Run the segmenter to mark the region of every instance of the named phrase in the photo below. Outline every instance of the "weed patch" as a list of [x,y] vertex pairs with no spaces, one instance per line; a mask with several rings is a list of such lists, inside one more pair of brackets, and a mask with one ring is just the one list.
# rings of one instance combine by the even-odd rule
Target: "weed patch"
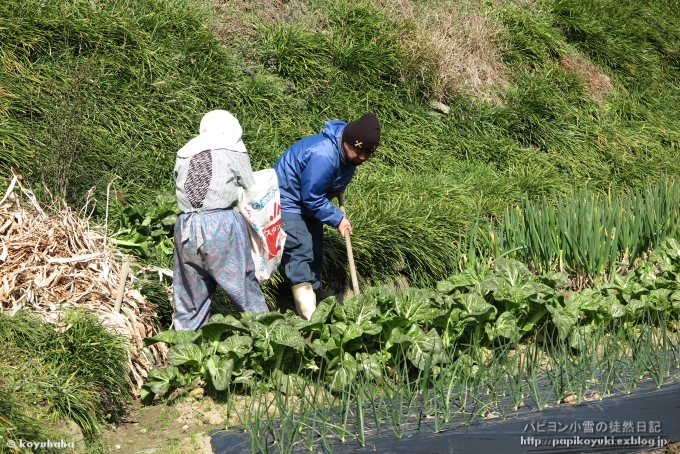
[[4,423],[0,428],[0,434],[8,439],[34,439],[39,435],[47,437],[59,432],[56,426],[44,425],[44,420],[76,421],[88,441],[95,442],[105,424],[119,422],[125,411],[130,398],[130,388],[127,379],[127,353],[125,343],[117,336],[109,332],[94,317],[75,314],[66,317],[60,327],[44,323],[35,316],[20,312],[13,316],[0,314],[0,338],[3,346],[0,355],[1,370],[0,377],[0,392],[11,397],[2,400]]

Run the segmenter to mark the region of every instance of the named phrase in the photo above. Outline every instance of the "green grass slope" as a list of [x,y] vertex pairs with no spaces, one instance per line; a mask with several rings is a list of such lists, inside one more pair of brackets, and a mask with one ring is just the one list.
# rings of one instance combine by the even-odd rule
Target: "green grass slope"
[[[121,336],[112,334],[94,317],[76,313],[65,314],[60,329],[29,313],[19,312],[12,316],[0,313],[0,432],[1,452],[16,452],[10,449],[3,451],[9,440],[40,441],[48,439],[74,441],[64,434],[70,419],[80,427],[91,452],[97,452],[96,447],[103,429],[108,424],[120,422],[131,399],[129,382],[125,379],[128,373],[127,341]],[[58,452],[58,449],[46,449],[39,452]]]
[[[173,194],[171,171],[176,150],[196,133],[200,117],[211,108],[230,109],[241,121],[255,170],[269,166],[294,140],[319,131],[327,118],[353,119],[368,110],[376,112],[383,124],[383,144],[373,160],[360,168],[347,194],[347,210],[355,228],[353,243],[358,270],[364,284],[405,276],[412,285],[429,285],[460,265],[460,246],[478,217],[496,216],[522,198],[568,192],[575,186],[635,188],[666,175],[680,175],[680,1],[566,0],[499,2],[294,0],[209,3],[183,0],[76,0],[58,3],[41,0],[8,0],[0,3],[0,167],[4,176],[13,168],[31,182],[82,207],[91,188],[98,202],[96,216],[104,215],[108,185],[115,196],[109,201],[113,230],[126,209],[151,210],[158,194]],[[345,275],[344,243],[329,233],[326,275]],[[432,111],[430,101],[441,101],[451,108],[448,115]],[[149,258],[167,266],[169,255],[157,252]]]

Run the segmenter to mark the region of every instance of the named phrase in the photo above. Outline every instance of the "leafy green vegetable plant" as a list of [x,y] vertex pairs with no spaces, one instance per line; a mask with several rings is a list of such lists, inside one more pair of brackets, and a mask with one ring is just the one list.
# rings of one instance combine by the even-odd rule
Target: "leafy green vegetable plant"
[[152,258],[160,259],[161,263],[168,262],[167,257],[172,255],[174,247],[173,242],[174,225],[180,212],[174,195],[158,194],[152,204],[141,204],[128,205],[124,207],[118,219],[120,225],[117,231],[111,235],[110,242],[123,251],[137,255],[144,258]]

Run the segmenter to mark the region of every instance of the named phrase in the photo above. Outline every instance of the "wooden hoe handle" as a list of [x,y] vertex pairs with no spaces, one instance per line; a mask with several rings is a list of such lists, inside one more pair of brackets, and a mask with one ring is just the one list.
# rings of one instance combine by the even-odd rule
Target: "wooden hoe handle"
[[[352,249],[350,235],[347,229],[343,232],[345,239],[347,252],[354,295],[358,295],[360,293]],[[344,215],[345,211],[343,195],[341,193],[338,197],[340,208]]]

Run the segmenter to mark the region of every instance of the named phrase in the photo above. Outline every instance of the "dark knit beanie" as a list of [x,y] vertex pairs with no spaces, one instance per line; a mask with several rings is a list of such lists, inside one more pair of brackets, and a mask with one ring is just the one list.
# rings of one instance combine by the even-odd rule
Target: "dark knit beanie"
[[378,120],[374,114],[369,112],[358,119],[348,123],[343,132],[343,139],[350,145],[362,151],[373,152],[379,144],[380,138],[380,125]]

